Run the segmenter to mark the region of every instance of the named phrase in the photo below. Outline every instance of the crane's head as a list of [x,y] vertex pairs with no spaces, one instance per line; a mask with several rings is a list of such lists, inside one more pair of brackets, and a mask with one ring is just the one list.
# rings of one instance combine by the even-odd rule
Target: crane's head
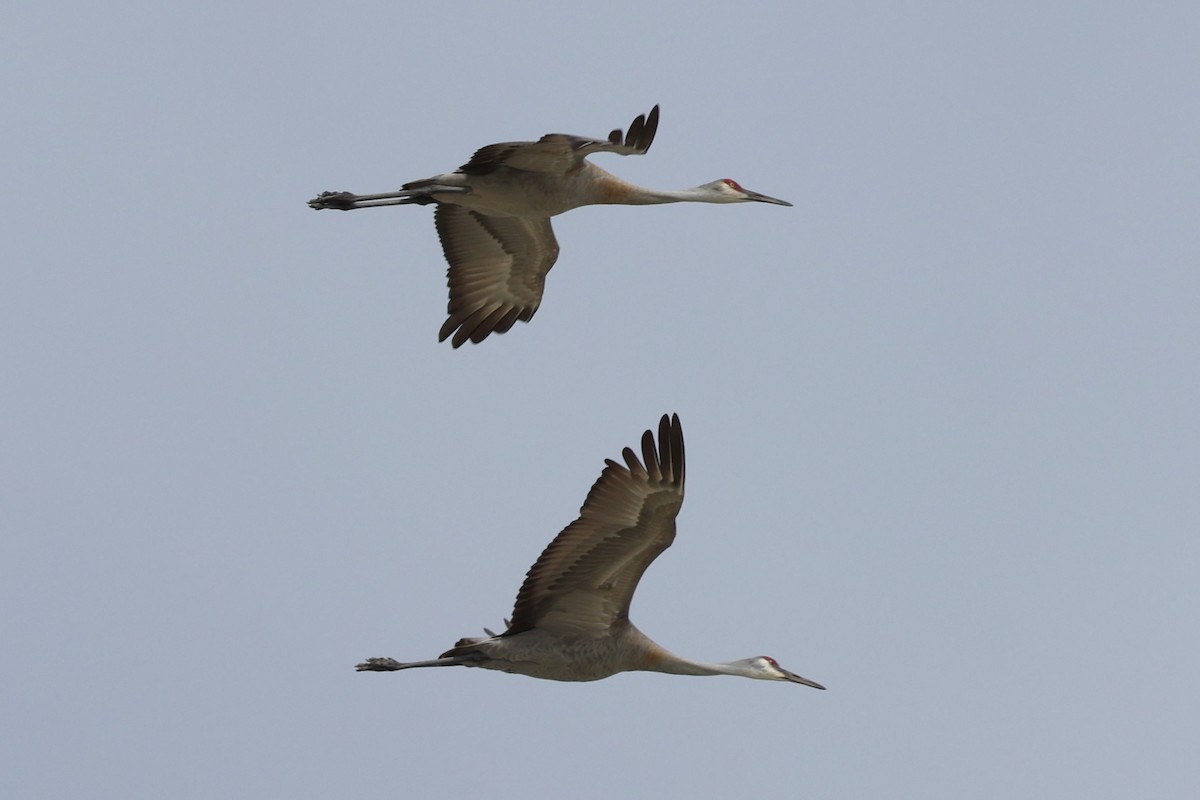
[[750,202],[761,202],[786,206],[792,206],[790,202],[768,196],[745,189],[737,182],[729,178],[725,178],[697,187],[712,196],[708,198],[710,202],[725,203]]
[[825,687],[813,681],[795,674],[783,668],[772,658],[768,656],[762,656],[740,660],[732,663],[739,667],[742,675],[755,679],[783,681],[796,683],[823,690]]

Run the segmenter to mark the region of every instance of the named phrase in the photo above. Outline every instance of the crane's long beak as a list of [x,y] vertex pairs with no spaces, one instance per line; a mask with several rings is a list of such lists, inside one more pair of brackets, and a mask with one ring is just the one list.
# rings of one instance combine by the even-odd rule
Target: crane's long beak
[[748,200],[773,204],[791,207],[793,204],[784,200],[772,197],[759,193],[747,190],[743,190]]
[[790,682],[798,683],[804,685],[817,689],[823,690],[827,689],[823,685],[790,672],[781,668],[785,675],[785,679]]

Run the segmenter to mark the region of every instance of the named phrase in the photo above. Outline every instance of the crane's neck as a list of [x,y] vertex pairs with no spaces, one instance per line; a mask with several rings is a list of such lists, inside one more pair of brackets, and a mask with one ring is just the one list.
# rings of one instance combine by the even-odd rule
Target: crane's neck
[[641,670],[681,675],[729,675],[748,676],[747,670],[744,665],[736,663],[710,663],[695,661],[678,656],[653,642],[647,637],[645,641],[649,643],[644,652],[645,660]]
[[636,191],[628,196],[626,200],[620,202],[630,205],[639,205],[662,204],[686,202],[718,203],[722,201],[709,193],[702,192],[699,187],[690,189],[676,190],[658,190],[635,187]]
[[592,178],[590,182],[594,184],[589,190],[585,204],[606,204],[641,205],[694,202],[720,203],[724,200],[701,187],[678,190],[659,190],[642,187],[619,178],[589,163]]

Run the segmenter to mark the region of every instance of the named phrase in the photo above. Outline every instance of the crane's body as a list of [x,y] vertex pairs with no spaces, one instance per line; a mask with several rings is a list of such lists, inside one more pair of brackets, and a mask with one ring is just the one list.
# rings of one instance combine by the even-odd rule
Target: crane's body
[[643,205],[684,202],[726,203],[759,202],[790,206],[788,202],[747,190],[729,178],[688,189],[673,191],[652,190],[629,183],[586,161],[590,153],[644,154],[650,147],[658,125],[658,106],[647,115],[638,115],[626,134],[614,129],[606,141],[564,134],[548,134],[536,142],[514,142],[489,145],[477,151],[470,161],[454,172],[407,183],[398,191],[362,196],[346,192],[325,192],[308,202],[312,208],[346,210],[404,204],[437,204],[435,222],[448,264],[449,317],[439,332],[439,342],[449,337],[455,349],[467,341],[478,343],[492,333],[505,333],[517,321],[529,321],[541,303],[545,277],[558,258],[559,248],[549,218],[581,206],[604,204]]
[[477,667],[560,681],[595,681],[623,671],[653,671],[684,675],[735,675],[759,679],[787,681],[822,689],[821,685],[786,670],[766,656],[713,664],[681,658],[658,645],[634,626],[629,617],[630,602],[644,571],[675,539],[675,519],[682,505],[685,467],[682,430],[677,416],[660,420],[657,449],[651,430],[642,435],[642,462],[629,447],[623,451],[624,465],[610,460],[589,493],[577,520],[566,527],[547,547],[529,571],[517,597],[511,620],[503,634],[460,639],[451,649],[432,661],[400,662],[390,658],[371,658],[357,666],[358,671],[385,671],[444,666]]
[[752,664],[760,659],[784,673],[772,659],[761,657],[726,663],[705,663],[685,659],[661,647],[626,620],[601,638],[573,635],[563,636],[536,629],[510,635],[464,638],[438,659],[405,663],[388,658],[372,658],[357,667],[359,671],[393,671],[417,667],[458,666],[478,667],[544,679],[571,682],[596,681],[625,671],[650,671],[681,675],[736,675],[789,680],[818,688],[824,687],[802,678],[779,678],[777,673],[766,674],[763,665]]

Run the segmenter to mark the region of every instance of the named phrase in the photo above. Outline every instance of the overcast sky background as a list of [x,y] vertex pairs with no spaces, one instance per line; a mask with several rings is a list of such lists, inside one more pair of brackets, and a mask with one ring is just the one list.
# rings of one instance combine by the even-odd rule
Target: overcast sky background
[[[1196,95],[1200,8],[1195,3],[927,2],[665,4],[243,3],[10,3],[0,26],[4,126],[0,304],[0,636],[0,795],[13,798],[720,797],[1196,797],[1200,746],[1200,104]],[[633,620],[669,650],[708,661],[767,654],[830,690],[744,680],[633,673],[592,684],[561,684],[465,668],[356,675],[364,657],[433,658],[458,638],[502,625],[527,567],[576,511],[604,463],[669,411],[682,415],[690,478],[676,545],[651,567],[634,603]],[[659,137],[645,158],[596,157],[601,166],[645,186],[680,189],[726,176],[795,204],[581,209],[554,220],[562,252],[534,322],[457,352],[435,340],[446,306],[444,264],[427,207],[316,214],[304,202],[324,189],[378,192],[457,167],[480,145],[556,132],[600,136],[661,102]]]

